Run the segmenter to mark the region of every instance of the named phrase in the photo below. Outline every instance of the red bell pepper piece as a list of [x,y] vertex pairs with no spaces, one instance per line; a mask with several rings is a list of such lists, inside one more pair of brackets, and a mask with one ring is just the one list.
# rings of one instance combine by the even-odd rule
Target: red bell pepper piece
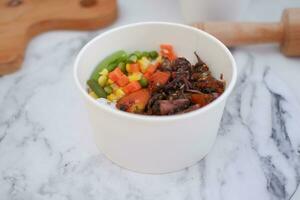
[[145,108],[150,98],[150,93],[147,89],[144,89],[137,91],[123,97],[118,101],[116,106],[118,109],[133,113],[141,113]]
[[214,97],[210,94],[207,94],[204,93],[200,94],[192,94],[191,96],[191,100],[192,102],[197,104],[201,107],[202,107],[208,104],[212,101],[213,101]]
[[169,79],[171,74],[169,73],[171,72],[167,72],[157,71],[150,77],[149,82],[150,80],[150,84],[149,85],[150,91],[155,91],[157,87],[163,85],[167,83]]

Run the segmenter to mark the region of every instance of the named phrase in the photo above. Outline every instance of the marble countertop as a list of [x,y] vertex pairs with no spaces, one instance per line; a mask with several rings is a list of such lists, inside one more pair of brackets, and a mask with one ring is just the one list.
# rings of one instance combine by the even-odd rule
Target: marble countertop
[[[163,175],[152,175],[140,174],[125,170],[113,164],[100,153],[93,142],[91,131],[83,104],[75,87],[72,77],[72,67],[75,56],[84,44],[102,31],[124,24],[141,21],[163,21],[182,22],[177,0],[151,1],[119,0],[120,12],[119,18],[112,26],[93,32],[58,31],[44,34],[33,39],[28,48],[22,69],[16,73],[0,77],[0,199],[7,200],[77,200],[88,199],[115,200],[119,199],[134,200],[180,200],[184,199],[191,200],[284,200],[290,198],[300,181],[300,134],[299,130],[300,114],[300,92],[299,88],[300,58],[287,58],[280,54],[276,45],[257,46],[231,49],[239,67],[239,79],[236,87],[226,106],[217,141],[208,156],[197,164],[180,172]],[[293,0],[252,0],[243,17],[244,20],[261,21],[276,21],[280,19],[281,11],[286,7],[300,7],[300,2]]]

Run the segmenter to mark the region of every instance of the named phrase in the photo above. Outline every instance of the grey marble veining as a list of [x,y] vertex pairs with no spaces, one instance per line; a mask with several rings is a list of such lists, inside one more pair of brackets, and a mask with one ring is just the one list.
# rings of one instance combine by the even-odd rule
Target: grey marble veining
[[[196,165],[178,172],[164,175],[150,175],[134,173],[118,167],[105,158],[98,150],[93,142],[91,131],[84,107],[75,88],[72,76],[72,67],[73,61],[80,48],[99,32],[54,32],[37,37],[29,46],[23,68],[17,73],[0,78],[0,200],[75,200],[90,199],[117,200],[121,199],[134,200],[180,200],[184,199],[191,200],[287,200],[300,183],[300,133],[299,129],[300,115],[299,91],[295,90],[297,70],[292,67],[300,67],[299,59],[284,58],[272,47],[241,48],[233,50],[239,69],[238,83],[226,106],[216,143],[208,156]],[[140,1],[132,1],[134,8],[129,8],[125,1],[121,1],[120,20],[114,26],[131,22],[138,16],[143,20],[160,20],[179,21],[176,5],[168,15],[158,13],[153,19],[146,12],[131,13],[138,7],[142,7]],[[276,10],[285,3],[281,1],[276,5],[257,0],[249,8],[259,16],[264,5]],[[166,8],[173,1],[169,0],[160,5]],[[280,71],[279,65],[284,65],[286,70]],[[148,2],[143,6],[151,6]],[[290,5],[296,5],[293,0]],[[151,4],[152,8],[157,8]]]
[[[236,89],[227,104],[218,137],[214,147],[207,157],[191,168],[175,173],[157,176],[153,175],[137,174],[120,168],[113,164],[99,153],[92,141],[88,124],[84,118],[85,114],[81,107],[76,94],[62,94],[64,89],[72,90],[72,80],[62,78],[64,84],[70,81],[69,85],[62,89],[62,85],[43,84],[39,92],[22,91],[20,95],[15,96],[9,91],[16,90],[26,83],[24,78],[7,91],[1,106],[1,126],[0,159],[0,196],[6,199],[242,199],[287,199],[294,191],[300,180],[299,160],[300,138],[297,128],[300,117],[299,103],[285,85],[267,66],[256,66],[254,57],[248,53],[242,52],[236,57],[245,60],[245,68],[240,74]],[[48,95],[60,98],[48,99]],[[7,102],[14,102],[11,108]],[[65,104],[58,103],[64,98]],[[39,80],[32,85],[40,85]],[[65,74],[71,73],[70,67]],[[38,101],[44,100],[43,105]],[[53,108],[60,104],[59,108]]]

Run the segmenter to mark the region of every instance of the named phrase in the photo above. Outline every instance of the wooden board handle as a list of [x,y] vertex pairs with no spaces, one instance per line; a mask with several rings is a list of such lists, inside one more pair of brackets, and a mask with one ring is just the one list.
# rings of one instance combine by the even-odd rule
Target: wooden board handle
[[207,32],[213,35],[223,42],[226,46],[236,46],[252,44],[269,43],[280,43],[283,39],[283,25],[280,23],[254,23],[248,22],[244,23],[232,22],[208,22],[206,23],[199,23],[194,25],[194,26]]
[[0,75],[10,73],[15,71],[21,67],[26,47],[31,38],[37,34],[47,31],[57,29],[76,29],[81,30],[98,28],[109,24],[117,18],[117,0],[72,0],[68,1],[56,0],[44,0],[40,1],[32,0],[8,0],[6,1],[0,1]]
[[300,56],[300,8],[290,8],[285,10],[284,9],[281,22],[275,23],[253,23],[247,22],[243,23],[229,22],[206,22],[202,23],[194,24],[194,26],[207,32],[213,35],[223,42],[226,46],[236,46],[252,44],[271,43],[279,43],[280,45],[281,52],[288,56]]

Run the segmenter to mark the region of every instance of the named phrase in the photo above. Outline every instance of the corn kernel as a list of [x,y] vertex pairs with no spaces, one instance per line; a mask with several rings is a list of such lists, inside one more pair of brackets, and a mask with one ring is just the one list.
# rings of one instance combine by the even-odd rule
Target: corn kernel
[[115,91],[120,88],[115,84],[114,83],[109,86],[114,90],[112,91]]
[[117,99],[118,99],[122,98],[125,94],[125,92],[120,88],[118,89],[113,93],[116,95]]
[[109,95],[108,94],[107,99],[110,101],[116,101],[117,100],[117,96],[113,93]]
[[104,69],[98,74],[107,76],[109,72],[107,69]]
[[110,79],[108,79],[107,84],[109,85],[114,83],[115,82]]
[[108,77],[104,75],[102,75],[98,78],[98,82],[100,86],[104,87],[107,81]]
[[98,99],[98,96],[94,93],[96,92],[90,91],[89,94],[90,96],[96,99]]
[[142,64],[147,65],[149,65],[150,64],[150,60],[146,57],[145,56],[143,57],[138,61]]
[[126,71],[129,72],[130,72],[130,64],[126,64]]
[[137,81],[141,79],[143,74],[139,72],[135,73],[134,73],[128,76],[128,78],[130,82],[135,81]]
[[144,57],[143,57],[137,62],[139,62],[141,71],[144,73],[145,73],[150,63],[151,63],[148,58]]

